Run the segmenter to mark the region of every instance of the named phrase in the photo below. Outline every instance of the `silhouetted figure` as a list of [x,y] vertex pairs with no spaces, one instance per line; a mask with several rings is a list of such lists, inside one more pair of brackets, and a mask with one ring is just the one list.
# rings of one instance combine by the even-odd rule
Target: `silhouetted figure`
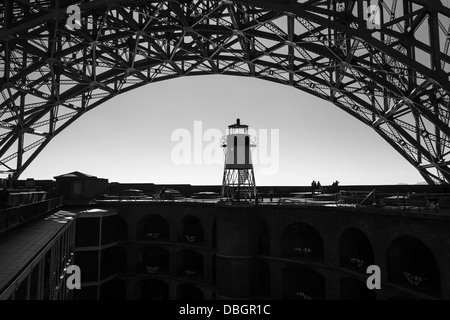
[[338,189],[339,181],[336,180],[336,181],[332,183],[332,192],[338,192]]
[[9,174],[7,180],[6,186],[8,189],[12,189],[13,187],[13,181],[12,176],[13,175]]
[[160,195],[160,200],[165,200],[165,194],[166,188],[164,187],[160,190],[159,197]]
[[264,196],[262,192],[260,192],[256,191],[256,198],[258,198],[258,201],[264,202]]
[[318,193],[321,193],[321,185],[319,180],[316,185],[317,191],[318,189]]
[[270,189],[269,194],[270,202],[274,201],[273,200],[274,193],[273,189]]
[[314,196],[315,192],[317,186],[315,180],[313,180],[311,184],[312,193]]

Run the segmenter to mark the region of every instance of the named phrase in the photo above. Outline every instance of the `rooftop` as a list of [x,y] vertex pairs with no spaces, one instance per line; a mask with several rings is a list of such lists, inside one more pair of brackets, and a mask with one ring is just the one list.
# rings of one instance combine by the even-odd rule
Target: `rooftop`
[[67,178],[98,178],[95,176],[91,175],[77,171],[75,171],[73,172],[64,174],[57,176],[54,177],[54,179]]
[[38,218],[1,234],[0,235],[0,288],[2,292],[27,265],[43,251],[48,243],[53,239],[56,234],[61,231],[66,224],[75,217],[74,213],[66,211],[58,211],[52,214]]

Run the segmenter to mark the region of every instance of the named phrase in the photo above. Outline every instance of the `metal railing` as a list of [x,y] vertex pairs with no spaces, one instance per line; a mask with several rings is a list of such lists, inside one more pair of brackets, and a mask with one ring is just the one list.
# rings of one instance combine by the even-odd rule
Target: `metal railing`
[[412,211],[433,210],[437,212],[441,209],[450,209],[450,193],[414,193],[409,192],[405,193],[385,193],[373,191],[372,192],[362,191],[340,191],[337,203],[338,206],[347,206],[364,207],[381,208],[393,210]]
[[0,210],[0,233],[11,229],[17,226],[34,218],[43,214],[48,213],[62,206],[63,204],[63,197],[59,197],[55,198],[46,200],[23,205],[13,207]]

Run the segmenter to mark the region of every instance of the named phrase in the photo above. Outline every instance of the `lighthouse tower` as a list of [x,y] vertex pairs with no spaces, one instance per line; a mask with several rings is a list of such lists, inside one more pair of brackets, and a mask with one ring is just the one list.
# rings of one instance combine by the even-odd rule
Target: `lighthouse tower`
[[225,154],[225,160],[221,198],[222,201],[243,201],[252,202],[256,201],[256,189],[253,166],[251,158],[251,149],[256,147],[255,141],[248,135],[248,126],[240,123],[240,119],[237,119],[236,123],[229,126],[228,134],[222,138],[222,144]]

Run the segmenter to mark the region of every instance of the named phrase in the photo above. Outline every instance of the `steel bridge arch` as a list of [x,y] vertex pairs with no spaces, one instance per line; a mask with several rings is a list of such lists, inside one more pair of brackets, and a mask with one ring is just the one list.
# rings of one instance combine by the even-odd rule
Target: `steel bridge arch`
[[[239,0],[165,0],[4,0],[0,7],[0,92],[3,99],[0,104],[0,171],[18,177],[54,137],[82,115],[115,96],[146,84],[182,76],[214,74],[223,74],[254,77],[291,86],[329,101],[372,128],[417,169],[429,184],[448,184],[450,180],[450,129],[449,125],[450,81],[450,10],[438,0]],[[71,5],[78,5],[80,11],[79,30],[72,27]]]

